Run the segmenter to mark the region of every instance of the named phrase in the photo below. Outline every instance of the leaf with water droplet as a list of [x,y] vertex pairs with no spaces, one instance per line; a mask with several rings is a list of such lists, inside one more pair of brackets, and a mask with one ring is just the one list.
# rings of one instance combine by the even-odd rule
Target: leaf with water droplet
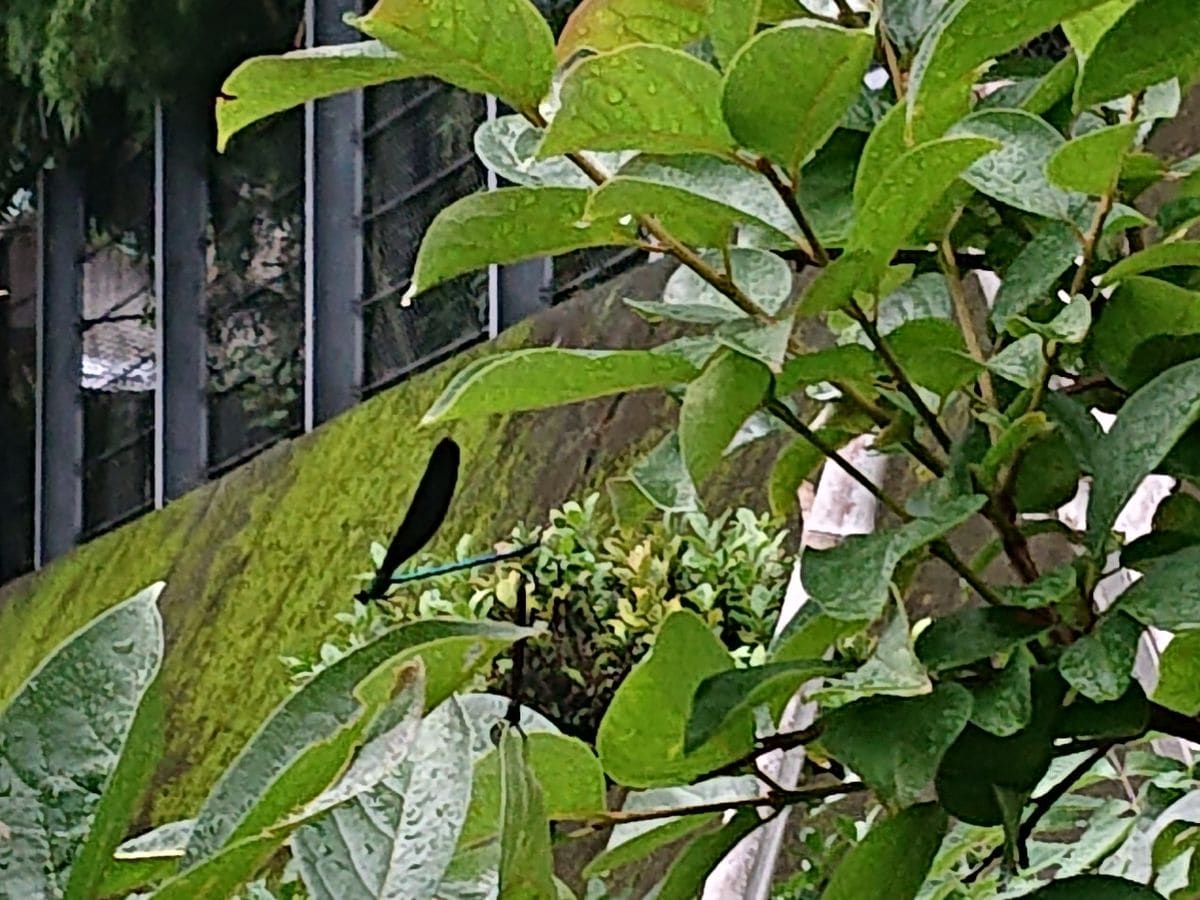
[[560,61],[565,61],[582,49],[604,52],[632,44],[655,44],[681,48],[701,38],[706,28],[709,0],[583,0],[574,9],[559,37],[557,54]]

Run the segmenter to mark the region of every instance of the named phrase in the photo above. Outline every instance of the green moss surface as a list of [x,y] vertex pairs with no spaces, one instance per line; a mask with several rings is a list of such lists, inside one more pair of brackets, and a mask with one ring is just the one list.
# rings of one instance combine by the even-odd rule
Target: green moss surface
[[[368,401],[304,438],[279,446],[216,483],[81,548],[38,574],[0,590],[0,705],[8,699],[45,653],[99,612],[160,578],[168,583],[161,604],[167,627],[168,650],[162,675],[167,707],[166,750],[142,817],[154,824],[193,815],[211,784],[290,686],[278,656],[312,649],[358,586],[352,576],[369,568],[369,542],[386,539],[408,502],[432,445],[447,431],[419,429],[417,422],[453,373],[481,353],[555,341],[574,346],[636,346],[650,339],[646,327],[620,308],[611,295],[578,299]],[[453,424],[448,432],[462,445],[464,462],[458,495],[433,549],[447,551],[464,532],[498,540],[519,520],[536,521],[549,507],[602,485],[622,464],[657,438],[670,423],[671,403],[662,394],[648,394],[601,400],[538,413]],[[748,500],[745,482],[730,494]]]

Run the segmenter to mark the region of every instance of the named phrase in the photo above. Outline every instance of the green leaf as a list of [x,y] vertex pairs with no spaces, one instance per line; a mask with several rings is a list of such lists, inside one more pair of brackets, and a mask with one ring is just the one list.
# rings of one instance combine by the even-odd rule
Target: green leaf
[[1020,731],[1029,723],[1032,712],[1030,674],[1031,660],[1028,652],[1020,651],[1013,654],[1004,668],[994,673],[985,681],[971,687],[973,702],[971,722],[983,730],[1000,737],[1008,737]]
[[734,163],[701,154],[670,157],[640,156],[627,163],[618,174],[596,190],[587,208],[588,220],[615,221],[626,215],[652,215],[678,239],[695,246],[719,248],[727,245],[735,227],[740,227],[755,246],[779,250],[805,245],[791,213],[763,175]]
[[95,892],[99,897],[123,896],[135,890],[165,879],[173,874],[184,851],[194,825],[193,818],[169,823],[125,841],[117,847],[100,883]]
[[[798,490],[802,482],[809,479],[825,459],[820,450],[803,438],[796,438],[784,447],[779,453],[772,468],[768,488],[769,501],[772,514],[778,517],[789,517],[798,507]],[[829,433],[821,436],[828,438]]]
[[917,519],[898,528],[848,537],[838,546],[828,550],[805,552],[802,573],[803,583],[813,600],[828,616],[848,621],[877,619],[887,605],[888,587],[895,568],[905,556],[940,538],[968,519],[983,506],[984,497],[974,495],[958,498],[935,511],[935,516]]
[[952,134],[977,135],[997,141],[1000,147],[973,163],[963,176],[965,181],[984,194],[1016,208],[1052,219],[1071,221],[1072,206],[1082,199],[1063,190],[1051,182],[1045,173],[1049,162],[1065,143],[1064,138],[1043,119],[1021,110],[996,110],[988,109],[968,115],[951,129]]
[[893,162],[867,196],[865,207],[871,210],[871,215],[857,218],[848,245],[850,251],[862,249],[870,252],[879,273],[888,265],[895,254],[963,173],[987,155],[996,151],[997,143],[988,137],[957,136],[937,139],[914,148]]
[[811,317],[849,305],[857,289],[876,290],[881,270],[886,267],[879,264],[874,253],[860,249],[855,251],[847,252],[819,271],[801,298],[799,309],[801,315]]
[[786,396],[801,386],[835,381],[870,384],[876,375],[884,371],[883,365],[868,348],[856,344],[828,348],[815,352],[792,357],[785,363],[783,371],[777,378],[776,389],[779,396]]
[[867,622],[846,622],[830,618],[819,612],[815,605],[806,604],[772,641],[767,659],[772,662],[781,662],[822,656],[838,639],[863,630],[868,626]]
[[820,242],[827,247],[843,247],[849,235],[855,213],[852,192],[865,140],[864,134],[843,127],[838,129],[826,143],[802,169],[796,196]]
[[903,57],[910,56],[919,46],[922,39],[938,19],[939,14],[947,4],[947,0],[887,0],[883,5],[883,18],[886,28],[887,35],[898,53]]
[[1045,413],[1040,411],[1024,414],[1002,430],[977,467],[977,477],[987,490],[993,490],[997,487],[1002,472],[1030,443],[1048,432],[1052,427]]
[[569,70],[561,87],[561,107],[550,125],[537,155],[543,157],[585,150],[619,150],[632,149],[661,154],[702,153],[725,154],[732,150],[733,139],[722,117],[719,102],[721,80],[718,71],[687,53],[658,46],[637,45],[583,59]]
[[[536,153],[545,133],[519,115],[508,115],[486,121],[477,128],[474,137],[474,148],[481,161],[501,178],[514,184],[529,187],[562,187],[590,189],[595,185],[575,164],[565,157],[538,159]],[[614,171],[629,160],[630,153],[596,153],[583,155],[592,163],[607,173]]]
[[1047,164],[1046,174],[1053,183],[1065,190],[1100,196],[1114,189],[1126,157],[1132,148],[1141,124],[1137,122],[1130,122],[1091,131],[1064,144],[1052,155]]
[[[313,731],[293,735],[293,740],[311,739],[309,744],[266,798],[261,798],[243,825],[253,825],[233,834],[230,840],[157,889],[151,900],[189,900],[196,897],[228,897],[265,865],[270,856],[298,829],[373,790],[405,762],[415,743],[425,696],[424,667],[420,658],[402,663],[387,661],[360,685],[357,699],[367,708],[379,710],[367,723],[369,741],[355,754],[359,743],[348,741],[346,736],[363,737],[363,723],[352,721],[339,727],[323,729],[313,741]],[[194,830],[184,863],[195,847],[198,833]],[[310,786],[329,785],[329,779],[337,779],[333,785],[310,791]]]
[[927,694],[932,690],[932,684],[914,649],[908,619],[902,604],[897,603],[894,614],[880,636],[877,644],[869,659],[859,668],[841,678],[829,680],[818,690],[813,693],[813,698],[826,707],[880,694],[903,697],[909,697]]
[[1028,390],[1041,381],[1046,363],[1042,337],[1031,334],[1023,337],[1006,346],[986,362],[987,368],[995,374]]
[[1116,739],[1130,739],[1144,735],[1148,726],[1151,709],[1141,686],[1135,682],[1113,700],[1099,702],[1080,697],[1063,709],[1056,726],[1056,736],[1081,740]]
[[1013,319],[1026,313],[1029,309],[1050,296],[1059,279],[1071,266],[1075,257],[1082,252],[1075,232],[1067,223],[1051,222],[1046,224],[1022,250],[1005,271],[1003,281],[995,299],[991,316],[993,323],[998,331],[1010,330]]
[[1110,0],[1101,5],[1071,18],[1063,23],[1063,29],[1078,57],[1084,60],[1090,55],[1103,35],[1125,13],[1135,0]]
[[[607,847],[584,868],[583,875],[588,878],[605,875],[644,860],[666,846],[704,830],[721,821],[721,813],[704,813],[679,816],[668,816],[646,821],[617,824],[614,828]],[[628,793],[621,811],[631,813],[679,808],[751,798],[758,795],[758,786],[754,777],[715,777],[692,785]]]
[[649,655],[637,664],[617,690],[597,733],[597,748],[606,772],[618,783],[633,787],[651,787],[681,784],[739,758],[753,747],[750,725],[743,729],[728,729],[692,754],[684,751],[684,739],[693,696],[700,683],[708,677],[733,668],[733,661],[720,641],[694,612],[675,612],[664,621]]
[[1122,566],[1143,570],[1148,563],[1187,547],[1200,542],[1200,501],[1184,493],[1176,493],[1166,498],[1155,510],[1151,532],[1122,547],[1121,555]]
[[1002,586],[998,589],[1006,604],[1025,609],[1040,609],[1056,605],[1077,592],[1077,575],[1073,567],[1066,565],[1047,571],[1036,581],[1028,585]]
[[91,897],[126,827],[145,782],[158,761],[151,750],[158,746],[146,714],[154,705],[151,693],[163,655],[162,622],[156,604],[164,584],[158,583],[98,616],[54,649],[19,689],[0,717],[0,821],[4,823],[4,889],[11,897]]
[[250,125],[267,117],[317,99],[413,76],[424,74],[420,65],[398,55],[376,40],[304,49],[279,55],[254,57],[240,64],[223,83],[216,106],[218,152],[223,152],[233,135]]
[[634,224],[622,225],[616,220],[584,219],[590,192],[580,189],[548,187],[512,187],[469,195],[442,209],[425,232],[418,252],[411,284],[404,297],[408,299],[456,276],[498,263],[511,263],[538,256],[559,254],[590,247],[637,244]]
[[549,824],[545,813],[542,790],[526,762],[526,739],[518,730],[508,727],[502,731],[499,744],[501,780],[501,853],[499,873],[499,900],[512,900],[558,896],[553,877],[554,865],[551,847]]
[[[396,627],[357,649],[317,675],[277,707],[214,786],[199,812],[185,861],[189,864],[210,856],[236,836],[248,833],[247,823],[269,826],[280,814],[310,800],[328,785],[327,770],[338,772],[340,745],[332,742],[335,735],[353,744],[392,697],[391,683],[365,694],[373,677],[376,682],[403,663],[418,658],[424,661],[426,702],[431,707],[441,703],[462,684],[489,665],[496,653],[533,632],[498,623],[429,620]],[[322,759],[313,754],[314,747],[328,738],[331,758]],[[308,777],[287,779],[288,772],[297,772],[306,758],[309,762]]]
[[1105,272],[1100,278],[1099,283],[1102,287],[1111,285],[1130,277],[1157,270],[1176,267],[1200,267],[1200,241],[1177,241],[1179,242],[1154,244],[1119,261]]
[[1200,335],[1200,294],[1154,278],[1133,276],[1123,280],[1105,305],[1093,331],[1091,344],[1094,357],[1106,374],[1120,387],[1134,390],[1171,365],[1194,356],[1186,341],[1176,349],[1170,346],[1172,338]]
[[936,686],[931,694],[912,698],[874,697],[859,700],[837,709],[823,717],[821,743],[837,759],[854,772],[888,804],[904,807],[913,805],[933,779],[943,755],[967,724],[971,710],[971,694],[959,684],[948,683]]
[[764,31],[751,40],[734,58],[726,75],[721,102],[727,123],[740,144],[761,153],[783,166],[794,182],[804,161],[827,141],[859,93],[874,47],[874,37],[869,31],[844,29],[818,20],[802,19]]
[[918,895],[948,827],[948,820],[944,811],[934,802],[908,807],[876,824],[862,841],[851,848],[834,871],[829,883],[821,896],[822,900],[911,900]]
[[673,431],[665,437],[650,451],[632,466],[627,476],[627,481],[656,508],[664,512],[694,512],[700,508],[696,487],[684,463],[678,433]]
[[727,68],[739,49],[753,37],[757,27],[763,0],[711,0],[711,9],[709,18],[710,36],[717,57],[723,68]]
[[[605,810],[605,780],[600,762],[587,745],[575,738],[553,733],[526,731],[526,763],[542,790],[545,815],[552,820],[578,819]],[[471,788],[470,808],[459,841],[460,847],[484,844],[500,835],[500,754],[493,748],[475,762]]]
[[1128,588],[1119,599],[1117,608],[1142,623],[1166,630],[1200,630],[1200,545],[1191,545],[1161,558],[1147,567],[1143,577]]
[[1092,325],[1091,303],[1084,295],[1076,295],[1069,303],[1065,304],[1050,322],[1042,324],[1023,318],[1019,321],[1021,328],[1027,328],[1047,341],[1054,341],[1070,344],[1079,344],[1087,337]]
[[1060,659],[1059,668],[1067,682],[1085,697],[1096,702],[1112,701],[1117,699],[1129,688],[1139,640],[1143,629],[1139,623],[1118,609],[1103,618],[1093,632],[1082,637],[1066,649]]
[[1076,87],[1075,107],[1081,109],[1135,92],[1177,76],[1187,82],[1200,70],[1200,23],[1196,20],[1194,6],[1185,0],[1139,0],[1104,33],[1085,62]]
[[1100,5],[1104,0],[1026,0],[1015,15],[1010,0],[955,0],[938,18],[915,57],[910,75],[908,92],[910,100],[909,120],[916,123],[925,114],[929,100],[957,80],[970,76],[982,63],[1021,46],[1064,20]]
[[1175,637],[1167,646],[1161,657],[1159,667],[1159,681],[1154,693],[1155,702],[1190,717],[1200,714],[1200,631],[1193,631]]
[[402,765],[393,771],[377,787],[332,810],[296,831],[291,838],[292,855],[312,900],[371,900],[384,896],[434,896],[454,854],[471,797],[471,782],[462,776],[471,766],[472,732],[457,701],[452,696],[422,721],[413,747]]
[[1029,445],[1017,464],[1013,493],[1016,506],[1020,513],[1047,513],[1056,510],[1069,501],[1077,493],[1079,479],[1085,472],[1079,456],[1059,424],[1059,428],[1047,435],[1037,439]]
[[748,734],[738,736],[753,739],[753,713],[756,707],[767,705],[776,716],[804,682],[817,678],[844,672],[845,666],[818,660],[794,660],[720,672],[704,679],[696,688],[685,733],[684,753],[694,752],[728,727],[731,731],[750,729]]
[[501,8],[486,0],[431,0],[417,4],[404,0],[379,0],[366,16],[347,15],[346,22],[400,54],[425,74],[475,93],[495,95],[516,110],[534,109],[548,93],[555,69],[553,36],[545,19],[530,0],[511,0]]
[[560,35],[557,50],[558,59],[563,62],[582,49],[604,52],[627,45],[643,43],[682,47],[700,39],[706,29],[710,0],[583,0],[573,11]]
[[747,836],[763,823],[754,809],[742,809],[737,811],[731,820],[714,833],[702,835],[693,839],[672,863],[661,886],[654,895],[657,900],[690,900],[701,895],[705,882],[724,857],[728,854]]
[[423,425],[458,419],[556,406],[628,391],[658,387],[689,381],[697,373],[693,365],[678,356],[650,351],[601,351],[548,348],[531,348],[486,356],[467,364],[452,379],[421,421]]
[[774,374],[781,374],[784,361],[787,355],[789,342],[795,324],[789,316],[773,323],[763,324],[756,320],[743,320],[719,326],[714,333],[720,344],[740,354],[760,362]]
[[1032,900],[1094,900],[1163,900],[1157,891],[1136,882],[1111,876],[1101,875],[1081,875],[1055,881],[1028,895]]
[[887,337],[887,344],[907,376],[919,386],[943,398],[973,380],[979,370],[978,365],[968,356],[960,327],[950,320],[925,318],[905,323]]
[[918,638],[916,644],[917,655],[926,666],[936,672],[959,668],[1011,650],[1039,637],[1050,628],[1045,618],[1022,609],[1006,607],[989,607],[962,610],[936,619]]
[[746,420],[763,403],[770,386],[771,374],[763,364],[739,354],[727,351],[718,354],[697,378],[688,384],[679,415],[679,442],[684,461],[694,483],[701,483],[721,459],[725,450]]
[[[672,275],[665,288],[660,302],[625,300],[627,305],[651,319],[661,318],[698,324],[718,324],[748,319],[747,314],[690,268],[681,265]],[[729,252],[735,282],[742,291],[753,299],[758,307],[769,315],[776,315],[792,294],[793,280],[791,270],[783,260],[772,254],[748,248],[731,248]],[[700,258],[719,272],[723,265],[721,255],[713,251],[701,251]]]
[[1087,548],[1094,557],[1101,552],[1119,513],[1145,477],[1155,469],[1188,428],[1200,417],[1200,359],[1170,368],[1135,392],[1124,405],[1112,430],[1101,439],[1095,455],[1096,476],[1088,508]]

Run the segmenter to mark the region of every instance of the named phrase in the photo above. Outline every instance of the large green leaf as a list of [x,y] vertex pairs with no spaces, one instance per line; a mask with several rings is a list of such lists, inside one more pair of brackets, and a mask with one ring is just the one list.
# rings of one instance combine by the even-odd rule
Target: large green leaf
[[555,69],[553,36],[545,19],[530,0],[507,0],[500,8],[488,0],[427,0],[418,4],[402,0],[379,0],[365,16],[348,15],[346,21],[369,36],[377,39],[425,73],[472,92],[495,95],[517,110],[535,109],[549,90]]
[[1094,556],[1100,553],[1121,510],[1145,477],[1159,465],[1186,430],[1200,417],[1200,359],[1173,367],[1155,378],[1132,395],[1120,410],[1116,424],[1100,442],[1094,455],[1096,474],[1088,509],[1087,547]]
[[692,900],[702,894],[705,882],[724,857],[728,854],[748,835],[760,826],[763,821],[754,809],[741,809],[726,823],[714,833],[701,835],[691,840],[670,866],[664,880],[654,895],[657,900]]
[[120,841],[146,779],[157,763],[154,752],[161,723],[151,721],[155,699],[150,695],[163,654],[162,623],[156,604],[163,587],[160,582],[100,615],[53,650],[17,692],[0,717],[0,820],[5,826],[2,842],[3,891],[13,897],[92,898],[114,848]]
[[762,6],[762,0],[711,0],[711,9],[709,19],[710,35],[714,50],[723,68],[727,68],[737,51],[755,34]]
[[1129,122],[1091,131],[1064,144],[1052,155],[1047,164],[1047,175],[1053,183],[1068,191],[1075,191],[1098,196],[1106,193],[1115,187],[1126,157],[1132,147],[1141,124],[1137,122]]
[[[768,485],[768,498],[772,514],[785,518],[794,512],[799,502],[798,493],[801,484],[810,478],[824,460],[822,452],[813,444],[800,436],[781,449],[774,463]],[[845,435],[835,429],[822,429],[817,435],[835,446],[843,440]]]
[[917,639],[916,652],[921,661],[933,671],[943,671],[971,664],[1010,650],[1040,636],[1050,627],[1045,618],[1018,608],[1006,607],[991,607],[962,610],[936,619]]
[[1059,668],[1067,682],[1085,697],[1096,702],[1106,702],[1118,699],[1129,688],[1139,640],[1144,628],[1126,613],[1116,610],[1103,618],[1093,632],[1079,639],[1065,650],[1059,662]]
[[910,56],[919,46],[924,36],[935,23],[939,15],[948,4],[949,0],[886,0],[882,5],[882,15],[888,38],[902,57]]
[[804,585],[814,602],[829,616],[846,621],[874,620],[882,613],[887,603],[891,578],[896,567],[904,557],[944,535],[967,520],[983,506],[984,498],[980,496],[959,497],[936,510],[934,516],[917,519],[901,527],[846,538],[840,545],[828,550],[808,550],[803,557],[802,577]]
[[501,779],[501,852],[499,872],[499,900],[520,900],[555,897],[558,892],[554,885],[554,865],[551,849],[549,825],[545,812],[542,790],[526,762],[526,738],[516,729],[505,726],[500,737],[499,748]]
[[451,697],[422,721],[413,747],[403,763],[371,791],[333,809],[291,835],[291,851],[312,900],[373,900],[378,897],[413,898],[433,896],[454,854],[471,797],[471,782],[462,775],[471,765],[471,730],[456,699]]
[[1030,674],[1031,660],[1029,652],[1019,651],[1011,655],[1007,664],[1000,671],[992,673],[991,677],[980,683],[972,685],[973,704],[971,722],[989,733],[1003,737],[1011,736],[1026,726],[1032,714]]
[[679,441],[684,461],[694,483],[700,484],[718,463],[732,440],[747,419],[763,402],[770,386],[771,374],[760,362],[731,351],[724,351],[712,359],[700,375],[687,385],[679,415]]
[[972,704],[970,692],[958,684],[945,683],[924,696],[904,698],[882,696],[865,698],[841,707],[823,717],[821,742],[832,755],[854,772],[886,802],[893,805],[908,806],[916,802],[933,779],[943,755],[967,724]]
[[874,36],[868,31],[846,29],[806,18],[770,29],[756,36],[733,59],[725,80],[722,102],[726,122],[741,145],[760,152],[784,167],[794,181],[804,161],[829,138],[861,90],[862,80],[873,54]]
[[1173,363],[1194,356],[1186,340],[1173,348],[1170,343],[1175,339],[1200,335],[1200,294],[1155,278],[1132,276],[1124,279],[1105,305],[1092,333],[1091,346],[1095,360],[1114,383],[1123,388],[1136,389]]
[[1100,38],[1085,62],[1076,87],[1076,108],[1083,108],[1139,91],[1177,76],[1188,82],[1200,69],[1200,26],[1194,5],[1186,0],[1139,0],[1112,25]]
[[1147,567],[1143,577],[1128,588],[1119,598],[1117,608],[1142,623],[1166,630],[1200,630],[1200,545],[1191,545],[1161,558]]
[[299,50],[275,56],[254,57],[240,64],[223,83],[216,107],[218,151],[223,151],[233,135],[259,120],[310,101],[357,89],[423,74],[420,65],[400,56],[376,40]]
[[[522,725],[526,733],[525,761],[542,790],[544,812],[549,820],[578,819],[605,810],[605,779],[599,760],[586,744],[575,738],[548,732],[530,732]],[[501,773],[499,752],[494,747],[475,762],[471,786],[471,804],[460,838],[460,846],[480,845],[499,836],[501,828]]]
[[902,604],[896,603],[893,615],[883,630],[871,655],[862,666],[840,678],[829,680],[813,693],[813,697],[827,707],[877,695],[900,697],[910,697],[928,694],[933,687],[929,676],[915,652],[908,618]]
[[607,51],[631,44],[659,44],[675,47],[682,47],[699,39],[705,30],[711,0],[583,0],[573,11],[560,35],[557,49],[559,60],[566,60],[579,50]]
[[679,785],[741,757],[753,747],[751,728],[729,728],[691,754],[684,751],[685,734],[693,697],[700,683],[711,676],[733,668],[734,662],[720,641],[695,613],[683,610],[668,616],[658,633],[652,652],[635,667],[616,692],[597,732],[597,748],[606,772],[617,782],[634,788]]
[[686,728],[684,748],[687,753],[701,747],[726,727],[743,728],[752,721],[754,708],[765,705],[777,714],[802,684],[810,679],[845,672],[845,666],[819,660],[794,660],[725,671],[704,679],[697,687]]
[[838,865],[822,895],[822,900],[911,900],[918,894],[946,832],[948,820],[944,811],[934,802],[909,807],[876,824],[862,841],[850,850]]
[[1162,896],[1156,891],[1136,882],[1111,876],[1101,875],[1079,875],[1072,877],[1054,881],[1029,895],[1032,900],[1092,900],[1162,900]]
[[1185,241],[1155,244],[1120,260],[1102,275],[1099,282],[1101,286],[1108,286],[1130,277],[1157,270],[1175,267],[1200,267],[1200,241]]
[[994,301],[991,318],[998,331],[1010,330],[1013,318],[1023,315],[1032,307],[1051,296],[1058,281],[1071,266],[1081,249],[1076,233],[1067,223],[1051,222],[1045,225],[1021,251],[1005,271],[1003,281]]
[[702,152],[721,154],[731,151],[734,141],[721,115],[719,102],[720,74],[709,65],[684,52],[651,45],[636,45],[584,59],[569,70],[561,87],[561,107],[549,127],[538,154],[543,157],[585,150],[615,150],[636,149],[653,153],[672,154]]
[[1159,681],[1154,693],[1155,702],[1189,716],[1200,714],[1200,631],[1193,631],[1175,637],[1163,652],[1159,667]]
[[[283,776],[270,797],[252,810],[253,826],[233,835],[232,839],[157,888],[151,900],[189,900],[196,897],[228,897],[263,867],[271,855],[298,829],[374,790],[404,764],[416,741],[425,697],[424,666],[419,658],[405,662],[388,661],[358,686],[357,698],[364,708],[374,710],[366,730],[360,725],[365,716],[323,731],[312,741],[313,732],[293,736],[293,740],[308,737],[311,742]],[[359,748],[360,740],[347,741],[348,735],[369,740]],[[312,792],[306,789],[322,781],[327,785]],[[196,838],[195,830],[187,852],[191,854]]]
[[847,344],[793,357],[785,363],[782,374],[777,377],[776,388],[779,395],[787,395],[800,386],[825,382],[844,381],[870,384],[875,376],[884,372],[883,364],[868,348],[855,344]]
[[[391,667],[418,657],[423,660],[426,677],[425,698],[430,707],[439,704],[467,680],[488,665],[496,653],[532,632],[499,623],[429,620],[397,627],[359,648],[320,673],[278,706],[218,781],[200,810],[184,862],[190,865],[213,854],[233,838],[270,824],[283,813],[305,802],[324,789],[341,764],[337,754],[345,752],[329,736],[338,735],[352,746],[391,698],[391,689],[361,696],[360,684],[390,662]],[[314,754],[314,747],[329,739],[330,751],[324,758]],[[308,776],[287,778],[288,772],[298,773],[303,766]]]
[[690,380],[697,373],[691,363],[675,355],[650,351],[602,351],[549,348],[531,348],[486,356],[466,365],[451,381],[423,418],[424,425],[455,419],[551,407],[627,391],[666,386]]
[[1070,221],[1072,208],[1078,198],[1053,184],[1046,174],[1047,164],[1065,143],[1064,138],[1043,119],[1021,110],[988,109],[976,112],[963,119],[951,129],[951,133],[979,135],[997,141],[999,148],[977,160],[963,175],[964,180],[984,194],[1019,209],[1049,218]]
[[652,215],[678,239],[700,247],[724,247],[729,243],[734,227],[741,227],[755,246],[777,249],[804,246],[804,240],[791,213],[764,176],[741,165],[702,154],[667,157],[647,155],[634,158],[595,192],[587,208],[588,220],[615,221],[624,215]]
[[914,60],[909,83],[910,121],[917,121],[925,114],[929,100],[954,82],[968,76],[983,63],[1026,43],[1062,21],[1101,4],[1105,0],[1022,0],[1018,8],[1010,0],[956,0],[940,16],[922,44]]
[[633,224],[622,225],[616,220],[584,219],[590,192],[582,189],[551,187],[512,187],[469,195],[442,209],[427,229],[418,252],[411,283],[405,298],[410,298],[456,276],[497,263],[510,263],[538,256],[553,255],[590,247],[636,244],[636,229]]
[[1101,5],[1073,17],[1062,24],[1063,29],[1078,57],[1085,60],[1092,52],[1102,36],[1136,0],[1109,0]]

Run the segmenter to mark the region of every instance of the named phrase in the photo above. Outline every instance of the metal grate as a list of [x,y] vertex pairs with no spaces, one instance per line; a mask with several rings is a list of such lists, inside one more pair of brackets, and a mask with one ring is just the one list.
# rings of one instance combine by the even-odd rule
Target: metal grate
[[304,118],[301,109],[265,123],[232,144],[229,154],[212,158],[211,209],[207,314],[209,350],[209,463],[212,476],[222,473],[284,438],[301,432],[303,421],[304,277]]
[[33,570],[35,415],[37,238],[33,219],[34,211],[25,204],[29,198],[23,198],[20,208],[12,211],[16,218],[7,218],[0,209],[0,468],[0,583]]
[[487,272],[461,277],[422,295],[408,308],[400,300],[408,287],[421,237],[436,214],[456,199],[485,188],[486,174],[473,152],[473,133],[485,116],[485,100],[430,80],[415,80],[370,89],[365,96],[364,166],[365,172],[363,227],[365,261],[364,334],[364,392],[375,392],[487,335]]
[[83,485],[83,538],[91,538],[122,523],[152,507],[154,470],[155,308],[153,273],[153,146],[137,147],[129,159],[117,158],[94,163],[88,173],[85,212],[89,238],[83,262],[82,379],[84,434]]

